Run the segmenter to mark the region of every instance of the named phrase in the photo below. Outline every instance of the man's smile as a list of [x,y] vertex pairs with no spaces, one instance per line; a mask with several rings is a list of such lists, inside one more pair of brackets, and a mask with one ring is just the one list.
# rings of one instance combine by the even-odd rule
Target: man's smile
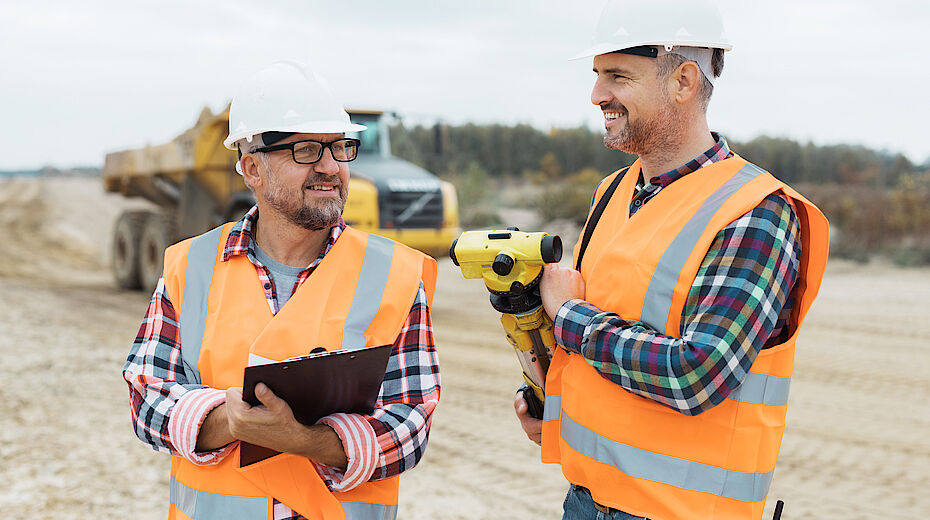
[[306,183],[303,188],[305,192],[312,192],[312,196],[336,197],[340,197],[342,183],[332,178],[328,178],[325,180],[321,180]]
[[605,121],[605,128],[610,128],[616,124],[620,118],[625,117],[627,113],[613,110],[604,110],[603,114]]

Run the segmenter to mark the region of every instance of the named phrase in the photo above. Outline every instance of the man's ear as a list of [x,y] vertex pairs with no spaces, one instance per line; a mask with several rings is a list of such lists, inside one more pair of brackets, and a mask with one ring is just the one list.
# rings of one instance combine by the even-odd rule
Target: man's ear
[[703,77],[697,64],[692,61],[687,61],[679,66],[674,73],[670,75],[670,91],[675,101],[680,104],[685,104],[693,100],[697,97],[702,86]]
[[254,154],[251,153],[245,154],[239,160],[243,178],[246,184],[254,190],[258,186],[262,185],[262,180],[259,171],[258,159]]

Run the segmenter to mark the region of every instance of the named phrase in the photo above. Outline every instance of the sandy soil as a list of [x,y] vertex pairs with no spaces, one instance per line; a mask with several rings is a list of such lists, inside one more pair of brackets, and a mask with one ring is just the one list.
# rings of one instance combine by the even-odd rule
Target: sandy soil
[[[165,518],[169,457],[153,452],[136,440],[130,429],[127,390],[119,371],[147,303],[148,295],[115,291],[105,266],[110,229],[123,200],[104,195],[94,179],[6,180],[0,182],[0,421],[0,518]],[[801,337],[789,413],[789,424],[770,496],[768,519],[776,498],[787,501],[783,518],[903,519],[924,517],[930,510],[930,303],[930,269],[901,270],[881,265],[860,266],[834,262]],[[429,449],[422,463],[402,478],[400,519],[467,519],[559,518],[566,483],[556,467],[540,465],[537,448],[525,439],[512,412],[512,394],[520,379],[516,361],[479,281],[464,280],[448,260],[440,262],[440,282],[433,313],[443,372],[443,398],[435,415]]]

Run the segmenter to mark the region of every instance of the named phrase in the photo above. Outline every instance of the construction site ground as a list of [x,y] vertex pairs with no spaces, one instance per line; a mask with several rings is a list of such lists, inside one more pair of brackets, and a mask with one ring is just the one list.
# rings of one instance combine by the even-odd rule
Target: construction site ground
[[[128,390],[119,373],[150,295],[115,290],[106,264],[110,232],[117,213],[128,202],[103,192],[97,178],[49,178],[41,179],[0,179],[0,483],[0,519],[157,519],[166,517],[169,457],[151,450],[136,439],[130,425]],[[900,269],[882,264],[860,265],[832,261],[818,299],[800,336],[787,428],[765,515],[769,519],[776,499],[785,500],[785,519],[916,519],[930,512],[930,315],[930,269]],[[464,279],[448,259],[441,260],[438,289],[432,311],[442,370],[442,400],[435,414],[428,450],[421,464],[401,478],[400,519],[468,519],[559,518],[567,484],[556,467],[539,463],[538,448],[525,438],[512,411],[513,392],[520,382],[517,360],[502,335],[497,315],[489,306],[481,282]]]

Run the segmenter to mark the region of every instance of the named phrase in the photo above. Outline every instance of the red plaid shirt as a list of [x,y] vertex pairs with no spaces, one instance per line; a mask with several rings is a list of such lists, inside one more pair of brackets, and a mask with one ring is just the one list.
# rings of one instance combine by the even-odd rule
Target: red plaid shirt
[[[394,344],[375,411],[370,415],[338,413],[319,420],[334,429],[342,441],[348,460],[346,472],[317,463],[317,470],[332,491],[346,491],[366,482],[395,476],[417,464],[425,451],[432,413],[440,396],[440,374],[425,291],[422,284],[405,323]],[[198,465],[216,464],[235,448],[236,443],[210,452],[195,452],[196,439],[201,425],[210,411],[225,401],[225,391],[190,383],[184,374],[176,312],[160,280],[151,300],[123,370],[123,376],[129,385],[133,422],[136,435],[155,450],[183,457]],[[255,267],[272,313],[278,313],[277,290],[268,268],[255,259],[252,244],[252,231],[257,214],[256,206],[232,227],[224,249],[223,262],[234,256],[246,255]],[[300,274],[292,292],[308,278],[345,229],[345,223],[340,220],[317,259]],[[282,504],[274,502],[274,519],[296,519],[301,517]]]

